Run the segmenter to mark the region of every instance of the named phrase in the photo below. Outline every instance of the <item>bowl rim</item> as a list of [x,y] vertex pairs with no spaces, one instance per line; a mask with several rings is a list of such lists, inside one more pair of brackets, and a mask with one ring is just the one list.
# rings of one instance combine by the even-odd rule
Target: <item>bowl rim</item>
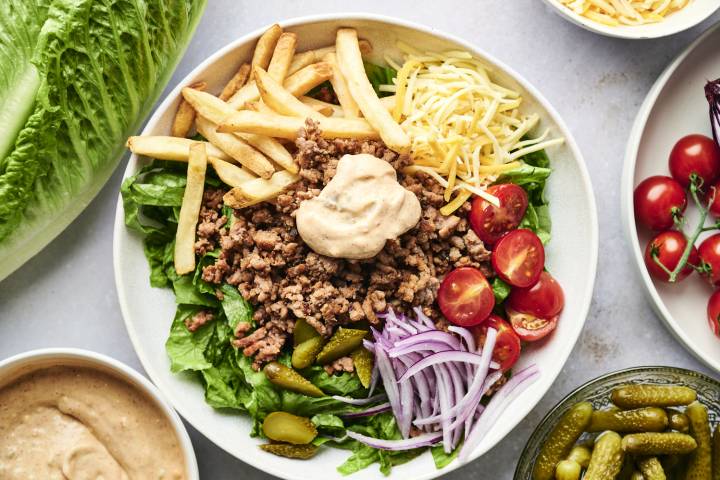
[[197,460],[191,440],[182,420],[159,389],[144,376],[128,365],[107,355],[85,349],[64,347],[65,348],[47,348],[35,349],[19,353],[0,361],[0,373],[16,366],[30,367],[26,373],[45,367],[40,366],[34,367],[37,363],[48,361],[57,361],[57,365],[63,365],[67,362],[77,361],[88,364],[89,368],[98,367],[107,369],[124,381],[129,383],[153,401],[159,407],[171,424],[177,436],[186,461],[187,478],[191,480],[200,480]]
[[[590,254],[590,268],[586,275],[588,283],[579,301],[582,322],[573,341],[561,351],[562,363],[566,362],[583,329],[590,309],[596,277],[599,247],[599,232],[596,202],[590,176],[583,156],[570,130],[556,110],[536,88],[515,70],[473,43],[431,27],[385,15],[361,12],[347,12],[343,13],[317,14],[281,19],[274,22],[286,28],[328,21],[366,21],[390,24],[410,29],[456,43],[479,55],[496,66],[532,96],[557,126],[580,172],[580,181],[590,212],[589,218]],[[154,366],[138,348],[140,334],[130,320],[128,300],[120,274],[121,269],[120,234],[125,227],[123,215],[122,197],[119,193],[113,235],[113,260],[116,288],[124,322],[135,351],[149,377],[153,380],[160,377]],[[178,83],[157,108],[144,128],[143,132],[155,127],[161,116],[177,98],[183,85],[190,79],[228,53],[259,37],[267,28],[269,24],[243,35],[217,50],[194,68]],[[215,442],[205,426],[194,423],[187,414],[188,410],[172,396],[167,394],[171,404],[190,424],[214,444],[236,458],[260,470],[282,478],[304,479],[301,473],[290,477],[280,469],[262,462],[252,455],[241,458]],[[475,460],[487,452],[492,446],[482,451],[475,449],[466,463],[453,462],[441,469],[436,469],[416,477],[416,480],[428,480],[448,473]],[[561,371],[560,369],[534,404],[523,407],[521,416],[516,423],[501,426],[499,440],[505,438],[527,415],[547,392]],[[130,169],[136,162],[138,157],[132,153],[122,178],[134,174]]]
[[693,340],[679,328],[678,324],[662,300],[644,264],[644,254],[640,246],[636,225],[633,204],[633,195],[637,156],[644,131],[651,112],[657,101],[661,92],[671,77],[693,51],[708,38],[720,30],[720,22],[705,31],[673,60],[660,75],[647,94],[635,118],[626,146],[621,184],[621,217],[627,240],[631,248],[638,272],[643,282],[643,288],[646,296],[649,300],[653,309],[680,344],[696,358],[704,364],[715,371],[720,373],[720,359],[714,360],[701,355]]
[[[557,0],[544,0],[546,4],[551,6],[565,19],[589,31],[609,37],[633,40],[644,40],[661,38],[677,34],[696,26],[704,21],[720,9],[720,1],[714,0],[716,3],[715,9],[710,9],[705,14],[701,15],[695,20],[691,22],[682,23],[666,30],[660,29],[655,29],[648,32],[647,24],[625,29],[601,24],[580,15],[563,5]],[[690,8],[694,5],[688,5],[683,8]],[[698,0],[693,0],[696,6]],[[662,25],[660,23],[651,25]]]
[[654,372],[677,373],[682,375],[696,377],[707,383],[717,386],[720,390],[720,380],[717,380],[704,373],[680,367],[668,366],[652,365],[650,366],[643,366],[631,367],[610,372],[591,379],[585,382],[568,393],[551,408],[543,417],[532,432],[518,458],[518,462],[513,476],[513,480],[525,480],[518,476],[520,473],[520,462],[526,454],[529,446],[540,437],[542,427],[551,420],[555,413],[563,407],[565,403],[585,388],[601,383],[614,377],[632,373],[650,373]]

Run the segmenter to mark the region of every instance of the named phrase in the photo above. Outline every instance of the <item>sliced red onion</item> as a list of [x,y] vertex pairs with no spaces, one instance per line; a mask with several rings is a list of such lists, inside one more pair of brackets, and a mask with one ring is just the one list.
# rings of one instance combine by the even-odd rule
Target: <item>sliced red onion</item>
[[454,349],[443,342],[425,341],[415,344],[396,347],[388,351],[388,355],[392,358],[394,358],[405,355],[409,353],[418,352],[422,351],[427,352],[454,351]]
[[379,449],[392,451],[413,449],[431,446],[437,443],[442,437],[442,432],[436,432],[428,433],[407,439],[399,440],[390,440],[378,439],[347,430],[347,436],[371,447]]
[[400,380],[403,380],[430,366],[437,364],[443,364],[449,362],[454,362],[471,363],[477,365],[482,365],[483,361],[483,356],[475,353],[460,351],[443,351],[429,355],[412,365],[404,374]]
[[472,429],[459,453],[458,458],[461,463],[465,462],[473,451],[482,440],[495,423],[503,411],[531,384],[539,377],[539,369],[534,364],[525,369],[514,374],[512,378],[495,393],[477,422]]
[[371,397],[356,399],[356,398],[340,396],[335,395],[331,397],[335,400],[352,405],[361,406],[380,401],[387,399],[387,395],[383,394],[379,394]]
[[419,333],[399,341],[394,344],[394,348],[401,348],[403,347],[412,346],[426,342],[433,342],[442,343],[456,350],[460,350],[461,346],[460,342],[457,337],[456,337],[446,332],[436,330]]
[[473,335],[468,329],[460,327],[453,326],[449,326],[448,330],[459,335],[465,343],[468,351],[475,352],[476,350],[476,343]]
[[441,416],[440,422],[442,426],[444,452],[449,453],[453,452],[452,441],[452,433],[449,427],[451,421],[450,417],[445,414],[449,409],[451,404],[449,380],[446,376],[446,373],[442,364],[433,365],[433,369],[434,369],[438,378],[438,393]]
[[386,402],[381,404],[371,407],[363,411],[343,414],[342,413],[341,417],[348,419],[365,417],[392,410],[391,406],[389,402]]
[[393,368],[385,352],[382,348],[376,348],[375,357],[379,370],[382,381],[394,414],[399,424],[403,422],[402,417],[403,413],[401,409],[398,385]]

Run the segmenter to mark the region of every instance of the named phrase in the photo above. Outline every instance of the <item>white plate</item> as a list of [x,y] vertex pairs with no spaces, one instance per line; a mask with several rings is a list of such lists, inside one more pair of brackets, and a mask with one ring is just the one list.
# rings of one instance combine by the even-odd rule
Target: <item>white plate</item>
[[[548,185],[554,229],[553,240],[547,249],[549,268],[565,288],[567,303],[556,333],[540,348],[531,348],[521,359],[520,366],[536,362],[542,370],[542,377],[510,406],[473,454],[473,459],[486,452],[510,432],[540,400],[560,372],[582,329],[591,299],[596,269],[598,237],[596,211],[590,181],[581,155],[570,133],[555,111],[539,93],[511,70],[468,43],[428,28],[378,16],[345,14],[341,17],[333,16],[311,17],[282,22],[286,28],[298,34],[299,50],[333,44],[337,27],[352,26],[373,43],[375,61],[382,61],[382,53],[399,56],[394,44],[399,38],[420,49],[439,50],[451,48],[469,50],[492,66],[499,81],[523,92],[527,110],[537,112],[541,117],[541,129],[550,128],[553,135],[566,138],[565,145],[550,152],[555,170]],[[216,411],[204,403],[202,385],[189,377],[171,374],[164,346],[175,309],[172,291],[151,288],[148,282],[149,269],[143,253],[142,239],[124,226],[122,204],[119,198],[114,233],[114,261],[116,281],[120,303],[129,334],[139,357],[149,375],[179,411],[191,424],[219,446],[238,458],[276,476],[291,479],[321,478],[341,479],[335,468],[349,456],[347,451],[325,448],[313,460],[302,463],[274,456],[257,449],[260,440],[248,437],[251,423],[247,417]],[[240,62],[249,56],[260,29],[234,42],[213,55],[190,73],[160,106],[146,127],[144,134],[167,134],[180,96],[180,87],[201,78],[209,82],[210,92],[219,90]],[[436,470],[430,455],[426,455],[393,469],[392,478],[430,479],[457,468],[457,462],[442,470]],[[358,480],[384,478],[375,465],[352,476]],[[145,160],[132,156],[124,175],[132,175],[144,164]]]
[[[684,346],[699,359],[720,373],[720,340],[712,334],[709,328],[706,315],[707,301],[713,290],[696,274],[679,284],[671,285],[654,281],[647,272],[643,258],[645,247],[653,236],[646,228],[636,228],[632,197],[635,186],[650,175],[668,175],[668,156],[675,142],[686,134],[699,133],[711,136],[708,114],[708,104],[704,96],[703,88],[707,80],[720,77],[720,24],[704,34],[666,68],[650,91],[641,107],[631,132],[626,151],[622,185],[622,214],[624,226],[647,294],[656,311],[671,331]],[[689,224],[694,225],[697,220],[696,209],[689,198]]]
[[543,0],[554,8],[562,17],[590,31],[612,37],[631,39],[647,39],[664,37],[678,33],[698,25],[720,8],[720,0],[689,0],[692,2],[682,9],[668,16],[661,22],[635,26],[609,26],[596,22],[574,12],[558,0]]

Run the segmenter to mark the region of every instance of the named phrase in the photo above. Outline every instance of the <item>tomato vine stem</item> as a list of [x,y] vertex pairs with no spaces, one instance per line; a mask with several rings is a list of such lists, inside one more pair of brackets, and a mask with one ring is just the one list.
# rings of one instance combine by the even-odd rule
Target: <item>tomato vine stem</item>
[[715,226],[706,228],[705,224],[709,212],[709,208],[714,199],[714,193],[710,197],[706,206],[700,199],[698,193],[702,185],[702,179],[693,173],[690,179],[690,184],[689,191],[692,198],[700,212],[700,219],[697,226],[693,231],[690,236],[681,231],[685,236],[687,240],[687,244],[679,261],[675,268],[670,272],[668,281],[675,284],[678,276],[686,266],[694,245],[701,233],[709,230],[715,229]]

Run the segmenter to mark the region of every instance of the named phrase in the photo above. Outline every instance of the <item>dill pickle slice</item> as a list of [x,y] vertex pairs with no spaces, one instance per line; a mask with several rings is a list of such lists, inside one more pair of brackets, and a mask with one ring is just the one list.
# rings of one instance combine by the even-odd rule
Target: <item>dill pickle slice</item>
[[579,480],[580,478],[582,468],[580,464],[572,460],[561,460],[557,465],[555,473],[555,480]]
[[294,444],[309,444],[317,435],[317,429],[308,418],[298,416],[285,412],[272,412],[266,416],[262,426],[263,432],[267,438],[272,440]]
[[617,477],[624,465],[624,452],[622,446],[622,439],[617,432],[607,431],[599,436],[595,444],[589,464],[583,480],[613,480]]
[[685,412],[690,422],[690,433],[697,443],[697,447],[690,455],[689,461],[685,477],[686,480],[710,480],[712,476],[712,458],[711,433],[709,423],[707,408],[699,402],[695,401],[686,408]]
[[361,383],[365,388],[369,388],[371,381],[374,364],[374,358],[371,352],[361,346],[361,347],[352,352],[351,355],[356,373]]
[[587,468],[591,457],[591,449],[581,445],[577,445],[573,447],[566,459],[574,461],[581,465],[582,468]]
[[653,433],[637,433],[626,435],[623,439],[623,448],[627,453],[652,456],[661,455],[686,454],[694,451],[697,446],[695,439],[689,435],[675,432],[663,433],[651,432]]
[[362,345],[362,340],[368,332],[364,330],[351,329],[340,327],[325,345],[322,350],[318,355],[316,361],[319,365],[324,365],[349,354]]
[[686,414],[677,410],[671,409],[667,409],[667,412],[669,420],[669,427],[674,430],[683,433],[687,433],[689,430],[690,423],[688,418]]
[[715,428],[712,439],[712,463],[713,467],[712,480],[720,480],[720,425]]
[[660,462],[657,457],[645,457],[637,460],[637,465],[645,480],[666,480],[666,474]]
[[302,369],[311,366],[315,361],[318,354],[322,349],[325,343],[323,337],[318,335],[302,342],[295,346],[292,355],[292,366],[296,369]]
[[588,402],[582,402],[571,407],[559,420],[543,445],[533,468],[532,480],[551,480],[555,474],[556,466],[561,460],[565,459],[572,448],[589,423],[593,412],[593,406]]
[[315,328],[308,324],[305,319],[300,318],[295,321],[293,333],[293,337],[294,347],[312,338],[316,337],[320,335]]
[[655,407],[648,407],[632,410],[606,411],[593,411],[591,422],[587,428],[587,432],[600,432],[609,430],[621,433],[636,432],[660,432],[666,429],[668,425],[668,420],[667,413],[662,409]]
[[623,409],[633,409],[645,407],[663,407],[687,405],[696,400],[697,396],[696,392],[690,388],[682,386],[673,386],[647,385],[642,384],[638,385],[630,385],[613,389],[611,396],[612,402],[617,406]]
[[320,389],[294,370],[278,362],[270,362],[264,366],[263,372],[270,382],[280,387],[294,392],[313,397],[321,397],[325,395]]
[[314,456],[318,452],[319,447],[310,444],[300,445],[296,445],[284,443],[276,443],[272,444],[266,444],[260,445],[260,449],[279,456],[296,459],[308,459]]

